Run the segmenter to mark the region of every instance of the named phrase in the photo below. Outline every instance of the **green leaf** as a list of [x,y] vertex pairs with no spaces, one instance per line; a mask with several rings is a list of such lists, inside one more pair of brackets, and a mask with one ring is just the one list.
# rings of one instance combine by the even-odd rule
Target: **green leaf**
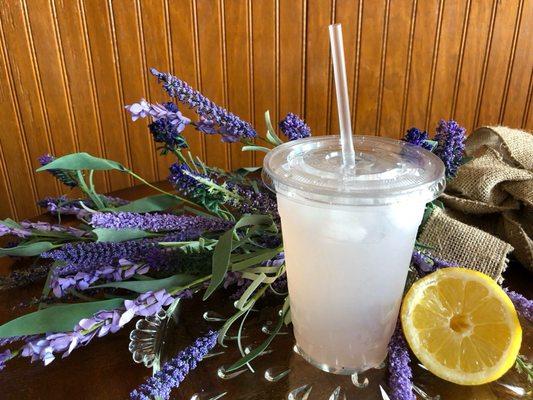
[[[252,255],[252,256],[242,261],[232,264],[231,269],[233,271],[239,271],[251,266],[256,265],[262,262],[270,259],[279,254],[279,249],[265,249],[265,251],[256,252],[260,254]],[[255,253],[250,253],[253,254]]]
[[18,246],[10,248],[0,248],[0,257],[5,256],[21,256],[25,257],[34,256],[38,255],[46,251],[48,251],[58,246],[50,242],[36,242],[32,243],[22,244]]
[[271,229],[275,229],[275,226],[271,217],[267,215],[245,215],[238,221],[232,229],[226,232],[220,237],[218,242],[214,249],[213,255],[212,274],[211,282],[204,295],[203,299],[206,300],[216,289],[222,282],[227,272],[229,266],[231,254],[235,247],[233,241],[233,236],[236,230],[248,226],[265,226]]
[[232,247],[234,229],[232,229],[224,233],[220,238],[213,252],[212,265],[212,276],[210,284],[205,293],[202,299],[206,300],[216,289],[223,281],[227,271],[229,264]]
[[[244,304],[245,305],[249,298],[255,290],[260,285],[265,281],[266,277],[265,273],[260,273],[256,278],[245,291],[240,298],[235,306],[235,308],[239,309],[243,309]],[[244,309],[248,309],[248,306],[247,308]]]
[[15,229],[20,228],[22,226],[15,221],[9,218],[6,219],[2,220],[0,220],[0,224],[1,224],[9,228]]
[[120,242],[137,239],[148,237],[153,237],[159,235],[152,233],[137,229],[115,229],[101,228],[97,228],[92,231],[96,234],[98,242]]
[[270,344],[273,340],[281,328],[283,324],[285,316],[288,310],[288,301],[287,299],[284,305],[282,314],[279,319],[277,324],[269,336],[262,344],[255,348],[249,353],[238,361],[225,370],[227,372],[231,372],[236,370],[243,366],[251,361],[264,351]]
[[81,319],[90,317],[97,312],[101,310],[111,310],[122,306],[124,302],[124,298],[117,298],[109,300],[63,305],[52,306],[20,317],[8,322],[0,327],[0,338],[54,332],[71,332]]
[[230,328],[243,314],[247,312],[247,309],[244,309],[240,310],[226,321],[222,327],[219,331],[218,338],[217,340],[220,345],[224,347],[228,347],[224,344],[224,339],[226,335],[226,334]]
[[110,160],[96,157],[84,152],[79,153],[74,153],[58,158],[50,163],[37,169],[38,172],[54,169],[73,170],[116,170],[126,172],[127,170],[124,166],[117,162]]
[[271,150],[268,148],[263,146],[251,145],[246,145],[241,148],[241,151],[259,151],[267,153]]
[[196,276],[184,274],[177,274],[170,277],[162,279],[143,280],[131,281],[125,281],[113,282],[92,286],[92,288],[118,288],[127,289],[139,293],[144,293],[148,291],[156,291],[162,289],[168,290],[179,287],[188,285],[198,278]]
[[268,109],[265,113],[265,121],[267,128],[267,133],[266,137],[269,142],[276,146],[282,144],[283,144],[283,142],[277,135],[272,125],[270,115]]
[[129,212],[140,212],[138,213],[161,211],[169,209],[182,203],[177,197],[171,195],[163,194],[154,195],[142,198],[121,206],[110,209],[114,211]]

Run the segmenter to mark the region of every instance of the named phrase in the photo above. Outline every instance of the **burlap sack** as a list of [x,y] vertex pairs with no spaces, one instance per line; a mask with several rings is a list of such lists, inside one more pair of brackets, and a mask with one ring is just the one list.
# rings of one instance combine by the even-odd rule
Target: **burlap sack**
[[523,131],[502,127],[484,127],[474,131],[467,140],[466,153],[473,159],[459,168],[457,176],[449,182],[445,193],[440,198],[446,208],[446,212],[438,210],[433,213],[424,227],[419,239],[423,243],[437,248],[437,253],[440,257],[486,273],[497,279],[501,279],[500,275],[507,264],[507,254],[514,248],[514,256],[526,267],[533,270],[533,135]]
[[533,170],[533,134],[524,131],[501,126],[483,127],[479,128],[468,138],[467,145],[467,156],[473,156],[480,149],[486,146],[494,149],[503,156],[506,161],[513,165],[530,171]]
[[522,169],[512,167],[503,161],[503,156],[490,147],[485,147],[475,158],[459,168],[457,176],[448,183],[447,191],[451,194],[457,194],[462,197],[497,206],[503,203],[511,195],[505,189],[502,184],[510,182],[520,182],[529,180],[533,180],[533,173]]
[[503,280],[501,275],[506,268],[508,260],[507,256],[513,249],[509,244],[492,235],[470,225],[465,224],[449,216],[439,208],[435,208],[427,222],[422,228],[419,238],[420,242],[431,247],[433,254],[454,264],[483,272],[499,282]]

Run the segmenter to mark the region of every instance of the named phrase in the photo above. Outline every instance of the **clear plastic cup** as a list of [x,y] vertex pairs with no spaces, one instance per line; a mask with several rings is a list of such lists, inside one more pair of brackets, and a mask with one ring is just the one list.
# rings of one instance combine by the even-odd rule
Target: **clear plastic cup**
[[292,322],[299,353],[308,361],[322,370],[342,374],[358,373],[379,366],[386,357],[388,343],[395,327],[417,231],[422,219],[426,203],[437,197],[445,187],[444,166],[441,160],[429,151],[397,140],[372,136],[354,136],[357,163],[355,169],[347,170],[343,168],[339,136],[321,136],[286,143],[273,149],[264,159],[263,178],[266,185],[276,193],[282,228],[288,280]]

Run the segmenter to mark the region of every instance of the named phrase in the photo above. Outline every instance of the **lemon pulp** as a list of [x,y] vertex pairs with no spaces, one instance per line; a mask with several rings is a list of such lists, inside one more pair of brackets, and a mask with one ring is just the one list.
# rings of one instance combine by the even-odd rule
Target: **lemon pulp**
[[401,317],[404,333],[412,350],[425,367],[439,377],[452,382],[465,385],[478,385],[498,379],[514,364],[521,344],[521,330],[517,315],[512,302],[498,284],[485,274],[464,268],[445,268],[423,278],[413,284],[403,301]]

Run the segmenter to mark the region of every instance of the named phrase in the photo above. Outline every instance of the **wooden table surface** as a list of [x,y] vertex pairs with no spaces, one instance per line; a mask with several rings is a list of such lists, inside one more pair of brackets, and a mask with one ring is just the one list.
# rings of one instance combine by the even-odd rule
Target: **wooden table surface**
[[[0,374],[0,400],[35,400],[92,399],[107,400],[126,399],[131,390],[138,386],[152,372],[145,367],[134,363],[128,350],[129,334],[132,328],[131,324],[119,332],[100,339],[96,338],[86,347],[77,349],[66,359],[57,359],[45,368],[39,361],[31,365],[28,358],[18,358],[11,360]],[[20,305],[32,297],[38,297],[42,288],[42,283],[26,287],[0,292],[0,324],[20,315],[29,310]],[[533,297],[533,290],[530,273],[518,265],[512,265],[505,274],[506,285],[525,294],[530,298]],[[255,376],[249,374],[246,387],[250,394],[249,399],[285,399],[286,393],[280,393],[266,395],[253,388]],[[145,186],[115,193],[127,199],[138,198],[152,192]],[[191,373],[188,379],[189,386],[193,387],[196,379],[199,383],[204,379],[216,379],[215,377],[209,378],[200,369]],[[0,266],[0,273],[7,274],[11,268],[12,260],[2,259]],[[184,396],[175,390],[174,399],[190,399],[190,394]],[[49,216],[41,216],[38,220],[50,220]]]

